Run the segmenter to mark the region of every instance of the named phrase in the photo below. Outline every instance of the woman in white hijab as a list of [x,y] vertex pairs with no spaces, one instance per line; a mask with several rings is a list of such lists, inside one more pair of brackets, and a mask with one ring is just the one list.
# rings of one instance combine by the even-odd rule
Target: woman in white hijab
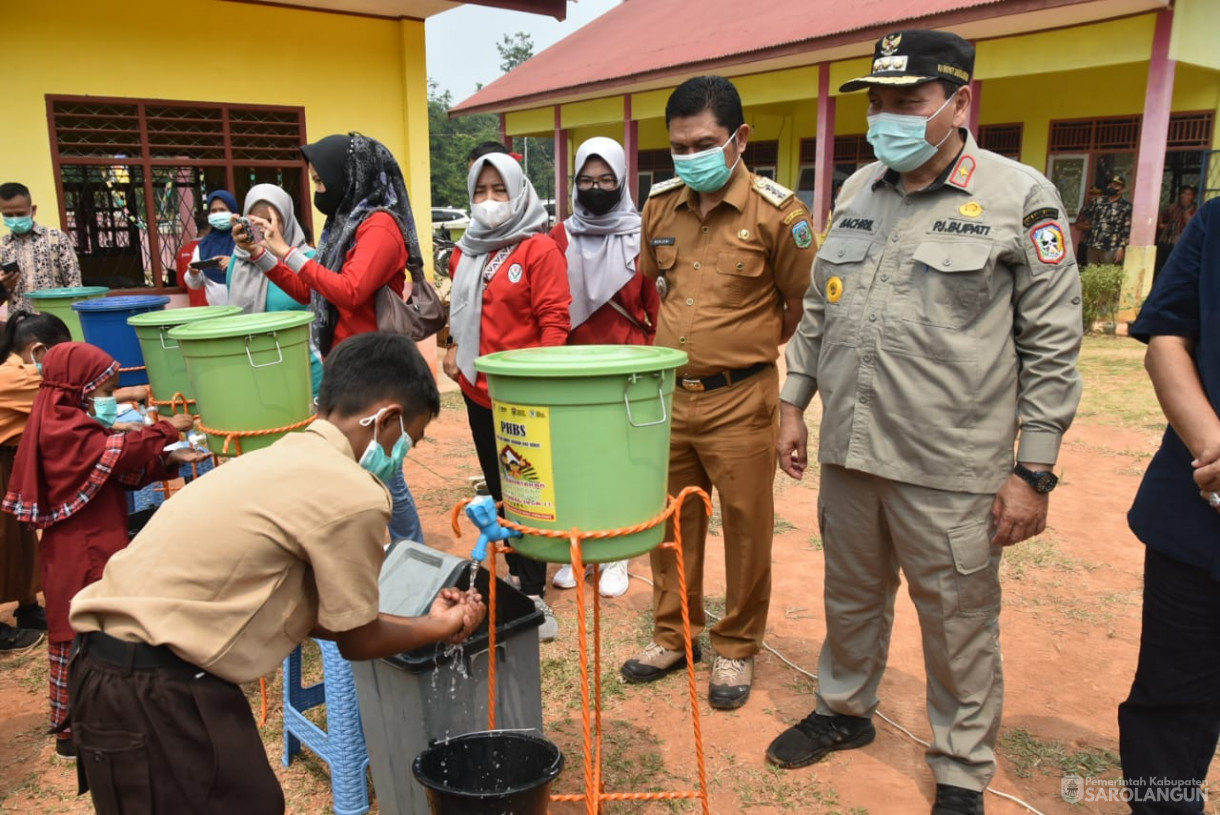
[[[251,258],[251,253],[237,244],[227,273],[228,303],[241,307],[244,314],[295,310],[309,311],[309,301],[299,302],[270,280]],[[313,258],[317,251],[308,245],[303,229],[295,217],[295,207],[291,195],[277,185],[264,183],[251,187],[244,200],[243,215],[258,217],[270,222],[288,245],[301,251],[306,258]],[[322,376],[322,357],[310,340],[311,383],[313,395],[317,395]]]
[[[637,261],[640,245],[641,221],[628,187],[625,150],[613,139],[598,136],[582,143],[576,153],[576,173],[573,186],[574,214],[552,230],[551,236],[565,253],[572,296],[570,344],[653,344],[659,299],[655,286],[638,272]],[[618,597],[626,592],[629,584],[626,560],[603,565],[598,589],[603,597]],[[573,588],[576,583],[570,564],[557,571],[552,582],[558,588]]]
[[[489,154],[475,160],[467,176],[473,223],[459,241],[451,260],[453,287],[451,295],[450,345],[444,361],[444,372],[460,384],[466,404],[468,420],[489,494],[498,502],[502,500],[500,475],[492,409],[485,376],[474,369],[475,357],[499,351],[566,344],[569,332],[571,299],[563,254],[546,232],[548,213],[518,163],[507,154]],[[542,641],[554,640],[558,630],[553,614],[542,599],[546,586],[546,564],[513,554],[508,556],[509,572],[520,580],[520,587],[546,615],[538,634]]]

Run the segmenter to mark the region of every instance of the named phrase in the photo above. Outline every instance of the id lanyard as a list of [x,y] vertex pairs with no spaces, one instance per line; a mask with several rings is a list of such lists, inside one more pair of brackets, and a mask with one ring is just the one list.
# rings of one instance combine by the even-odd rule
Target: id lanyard
[[516,247],[515,243],[514,245],[503,247],[489,260],[483,272],[482,276],[484,289],[486,289],[503,263]]

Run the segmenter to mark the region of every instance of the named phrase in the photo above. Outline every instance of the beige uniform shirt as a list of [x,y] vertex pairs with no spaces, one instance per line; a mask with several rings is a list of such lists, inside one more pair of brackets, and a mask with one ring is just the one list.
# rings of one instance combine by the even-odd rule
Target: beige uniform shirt
[[383,485],[356,463],[347,438],[332,424],[318,419],[306,431],[291,434],[267,449],[236,458],[184,488],[163,505],[129,547],[109,560],[101,580],[78,593],[72,602],[70,622],[77,632],[101,631],[124,640],[169,646],[180,658],[231,682],[245,682],[272,672],[317,624],[331,631],[346,631],[371,622],[378,615],[378,582],[391,499]]
[[897,174],[874,162],[845,182],[805,300],[805,315],[787,350],[788,375],[780,398],[803,409],[819,389],[824,403],[819,455],[821,461],[931,488],[974,493],[993,493],[1012,472],[1014,440],[1020,430],[1019,461],[1053,463],[1080,399],[1081,383],[1076,364],[1082,333],[1079,276],[1071,249],[1067,218],[1054,185],[1035,170],[982,149],[967,135],[964,150],[942,178],[925,190],[904,194]]
[[704,377],[777,359],[782,329],[784,301],[800,299],[810,284],[810,271],[816,251],[808,213],[792,192],[766,178],[755,176],[740,163],[733,172],[723,200],[704,218],[699,213],[698,194],[676,179],[655,186],[644,208],[639,269],[649,279],[664,275],[667,292],[661,301],[655,344],[685,351],[690,359],[688,366],[678,372],[679,377]]

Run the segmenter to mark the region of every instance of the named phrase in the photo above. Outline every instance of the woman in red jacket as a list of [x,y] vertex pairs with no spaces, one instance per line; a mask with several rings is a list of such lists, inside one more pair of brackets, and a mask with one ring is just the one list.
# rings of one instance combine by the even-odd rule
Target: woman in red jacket
[[[507,154],[488,154],[476,160],[469,171],[468,182],[473,223],[459,241],[451,260],[453,287],[451,298],[451,344],[444,361],[444,372],[459,383],[465,399],[470,427],[488,491],[498,503],[502,498],[493,416],[485,376],[475,371],[474,358],[485,354],[528,347],[565,345],[569,335],[571,300],[564,257],[553,240],[545,234],[549,216],[519,164]],[[544,600],[547,564],[513,554],[508,557],[510,572],[520,579],[521,588],[546,615],[538,636],[545,642],[555,638],[558,626]]]
[[[597,136],[584,142],[576,153],[573,215],[552,229],[550,235],[565,254],[572,299],[570,345],[611,344],[653,344],[659,299],[655,286],[637,271],[640,244],[641,218],[624,183],[627,176],[625,150],[613,139]],[[620,597],[628,588],[627,560],[603,565],[598,589],[603,597]],[[576,582],[570,565],[565,565],[554,575],[553,584],[559,588],[573,588]]]
[[[252,243],[243,229],[233,230],[238,244],[273,283],[298,302],[311,305],[316,317],[311,327],[313,345],[323,357],[347,337],[377,331],[375,296],[386,285],[401,298],[409,297],[411,284],[403,272],[422,268],[423,261],[404,179],[397,161],[385,146],[358,133],[330,136],[302,148],[315,188],[314,205],[327,216],[316,255],[308,257],[304,251],[287,243],[278,229],[268,221],[250,215],[250,220],[261,228],[265,236],[261,244]],[[391,538],[423,542],[422,526],[415,503],[403,473],[399,470],[387,484],[394,505],[389,526]]]

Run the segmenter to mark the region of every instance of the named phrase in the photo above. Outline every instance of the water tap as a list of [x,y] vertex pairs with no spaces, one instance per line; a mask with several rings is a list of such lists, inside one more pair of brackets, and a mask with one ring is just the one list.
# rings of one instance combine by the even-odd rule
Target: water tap
[[521,536],[520,532],[501,526],[494,499],[490,496],[483,495],[475,498],[466,507],[466,515],[481,531],[476,545],[470,555],[472,561],[480,564],[486,559],[489,542],[497,542]]

